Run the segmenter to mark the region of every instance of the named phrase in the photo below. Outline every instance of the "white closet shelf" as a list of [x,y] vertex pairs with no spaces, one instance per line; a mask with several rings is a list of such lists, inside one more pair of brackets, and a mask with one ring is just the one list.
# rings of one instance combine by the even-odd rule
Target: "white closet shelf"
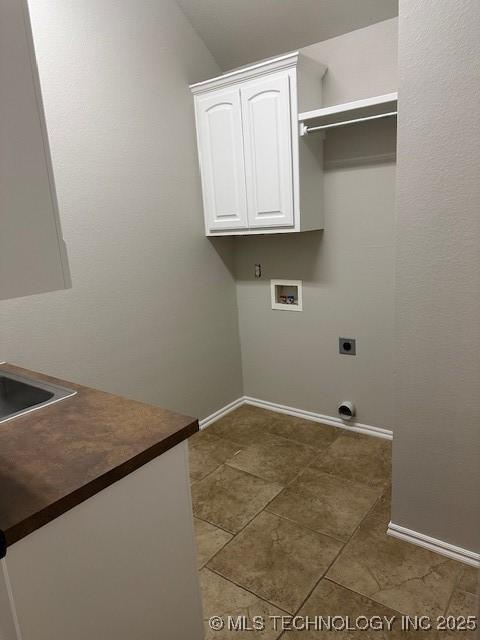
[[298,118],[300,125],[300,134],[303,135],[316,131],[326,130],[359,122],[395,116],[397,112],[397,100],[398,96],[397,92],[394,92],[382,95],[300,113],[299,112]]

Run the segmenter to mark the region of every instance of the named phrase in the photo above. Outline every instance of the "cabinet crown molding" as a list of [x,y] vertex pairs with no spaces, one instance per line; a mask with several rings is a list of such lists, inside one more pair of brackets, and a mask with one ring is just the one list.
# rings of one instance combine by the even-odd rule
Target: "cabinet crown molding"
[[253,64],[249,64],[232,70],[210,79],[189,85],[192,92],[195,95],[241,82],[245,80],[270,74],[273,72],[298,67],[299,65],[311,67],[320,82],[327,69],[326,66],[314,61],[297,50],[292,52],[271,58],[266,59]]

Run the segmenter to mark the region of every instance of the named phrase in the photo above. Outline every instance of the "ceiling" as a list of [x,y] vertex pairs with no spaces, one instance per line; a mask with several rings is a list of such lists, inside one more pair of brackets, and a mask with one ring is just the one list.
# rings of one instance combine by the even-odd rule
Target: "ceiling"
[[223,70],[229,69],[315,43],[398,15],[398,0],[176,0],[179,4]]

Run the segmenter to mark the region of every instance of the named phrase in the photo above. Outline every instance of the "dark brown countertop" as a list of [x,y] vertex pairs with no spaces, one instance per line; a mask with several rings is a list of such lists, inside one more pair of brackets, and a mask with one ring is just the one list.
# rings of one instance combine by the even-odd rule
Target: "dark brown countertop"
[[145,404],[3,363],[0,368],[31,378],[43,380],[75,390],[77,394],[56,403],[0,424],[0,530],[9,546],[148,462],[187,438],[198,430],[198,420],[157,407]]

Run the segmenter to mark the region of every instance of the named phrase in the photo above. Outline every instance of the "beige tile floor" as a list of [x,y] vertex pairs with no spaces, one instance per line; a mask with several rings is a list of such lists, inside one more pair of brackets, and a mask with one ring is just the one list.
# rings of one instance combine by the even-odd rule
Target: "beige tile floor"
[[[267,640],[329,636],[338,640],[351,637],[370,638],[457,638],[474,639],[475,633],[467,631],[402,632],[400,628],[400,615],[429,616],[435,624],[438,615],[467,616],[476,614],[477,570],[385,535],[390,513],[391,444],[387,441],[244,405],[188,440],[198,558],[207,640],[237,639],[257,637]],[[272,616],[289,616],[395,616],[394,630],[356,632],[346,631],[282,631],[280,621],[275,627]],[[265,631],[212,631],[206,621],[214,615],[226,618],[263,616],[267,622]]]

